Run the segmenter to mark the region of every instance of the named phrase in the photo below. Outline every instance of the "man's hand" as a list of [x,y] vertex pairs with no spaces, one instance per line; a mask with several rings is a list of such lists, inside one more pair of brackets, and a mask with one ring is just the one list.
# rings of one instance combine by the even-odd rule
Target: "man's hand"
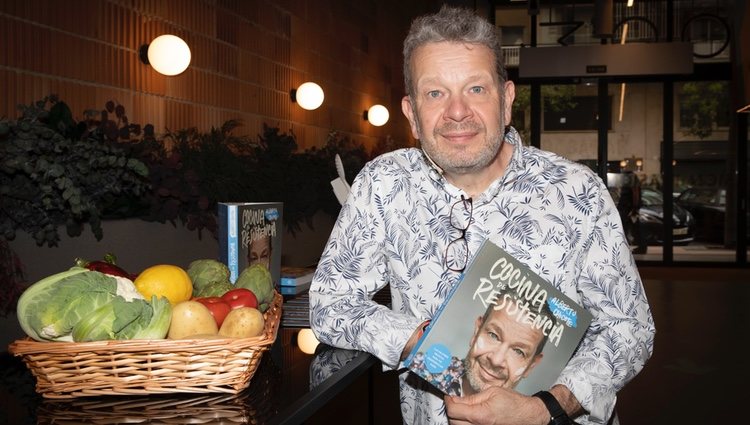
[[[474,424],[491,424],[495,425],[512,424],[532,424],[547,425],[550,420],[550,414],[543,402],[538,398],[521,394],[511,389],[496,387],[491,387],[474,395],[463,397],[445,396],[446,412],[451,424],[455,425]],[[563,385],[555,385],[549,390],[572,419],[585,412],[573,394]]]
[[464,397],[445,396],[445,401],[447,415],[452,425],[476,424],[487,425],[520,425],[524,424],[533,425],[548,425],[550,416],[544,404],[540,399],[523,395],[513,390],[497,387],[491,387],[479,393]]

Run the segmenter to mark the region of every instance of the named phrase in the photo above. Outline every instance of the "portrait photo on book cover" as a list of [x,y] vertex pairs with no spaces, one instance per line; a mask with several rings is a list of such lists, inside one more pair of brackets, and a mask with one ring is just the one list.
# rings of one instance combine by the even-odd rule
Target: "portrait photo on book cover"
[[471,395],[491,386],[511,388],[528,395],[550,387],[571,356],[590,320],[587,312],[502,250],[487,254],[488,263],[480,254],[431,324],[406,362],[408,368],[448,395]]

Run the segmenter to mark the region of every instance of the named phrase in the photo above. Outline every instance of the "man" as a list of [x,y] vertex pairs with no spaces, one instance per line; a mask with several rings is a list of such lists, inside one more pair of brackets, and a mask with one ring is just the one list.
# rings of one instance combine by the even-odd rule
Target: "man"
[[[432,318],[485,238],[491,240],[587,309],[595,316],[580,346],[549,392],[569,415],[581,423],[606,423],[613,414],[617,392],[641,370],[652,351],[654,328],[649,307],[613,201],[601,179],[590,170],[551,153],[524,146],[509,123],[515,87],[505,78],[501,48],[494,26],[466,10],[445,7],[439,13],[415,19],[404,44],[404,75],[407,94],[401,106],[422,149],[403,149],[385,154],[368,163],[355,179],[326,246],[310,290],[311,326],[320,341],[335,346],[366,351],[380,358],[385,369],[398,369],[416,342],[427,321]],[[427,382],[404,371],[400,376],[402,419],[408,424],[477,423],[544,424],[552,417],[541,398],[524,396],[511,389],[492,386],[472,396],[442,398]],[[390,284],[392,308],[373,302],[373,294]]]
[[[489,304],[485,314],[477,318],[473,335],[470,341],[470,348],[464,360],[464,373],[462,378],[461,395],[475,394],[492,386],[515,388],[520,381],[529,375],[534,368],[543,358],[543,351],[547,338],[541,329],[532,325],[525,316],[517,314],[522,310],[518,308],[519,297],[512,291],[507,291],[499,295],[498,301]],[[546,303],[539,310],[539,314],[554,325],[555,319]]]

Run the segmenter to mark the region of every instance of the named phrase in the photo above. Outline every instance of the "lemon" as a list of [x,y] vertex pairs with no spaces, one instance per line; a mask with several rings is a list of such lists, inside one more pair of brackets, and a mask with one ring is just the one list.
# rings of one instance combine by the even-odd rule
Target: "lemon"
[[138,291],[143,295],[146,300],[150,300],[153,295],[166,297],[172,305],[191,299],[193,289],[191,279],[185,270],[177,266],[165,264],[152,266],[142,271],[135,280],[134,283]]

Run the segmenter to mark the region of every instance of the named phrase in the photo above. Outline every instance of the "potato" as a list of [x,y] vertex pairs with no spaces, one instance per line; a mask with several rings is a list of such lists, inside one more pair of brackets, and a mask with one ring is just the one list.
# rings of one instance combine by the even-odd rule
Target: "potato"
[[207,307],[199,302],[190,300],[177,303],[172,310],[172,317],[168,335],[168,339],[182,339],[194,335],[213,334],[217,334],[218,330],[216,322]]
[[241,307],[233,310],[227,315],[219,331],[219,335],[235,338],[245,338],[258,336],[263,334],[264,326],[264,319],[263,315],[258,309],[250,307]]

